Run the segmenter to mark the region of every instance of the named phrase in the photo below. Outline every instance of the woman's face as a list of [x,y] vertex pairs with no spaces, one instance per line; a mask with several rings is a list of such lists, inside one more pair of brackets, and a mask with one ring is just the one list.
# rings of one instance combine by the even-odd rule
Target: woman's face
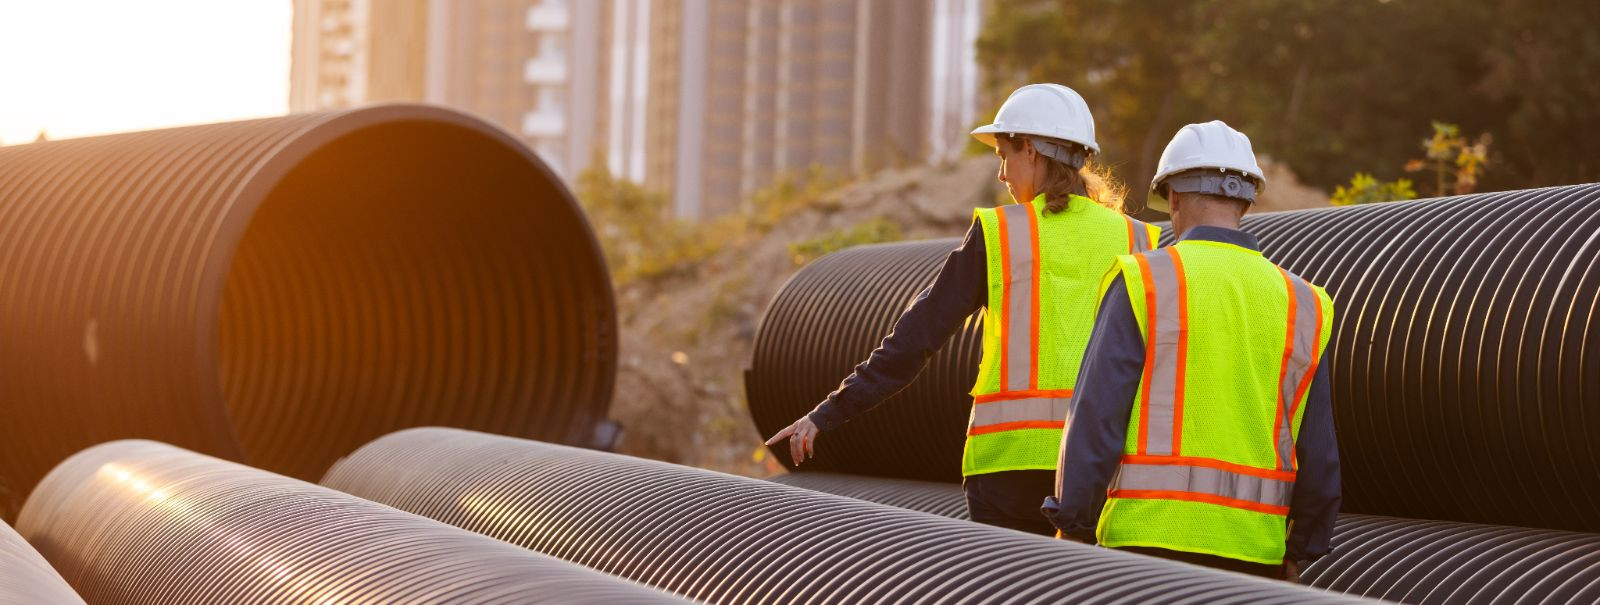
[[1025,138],[1009,139],[1003,135],[996,140],[995,153],[1001,160],[997,177],[1006,187],[1014,202],[1023,203],[1032,201],[1039,192],[1039,187],[1044,175],[1044,167],[1039,155]]

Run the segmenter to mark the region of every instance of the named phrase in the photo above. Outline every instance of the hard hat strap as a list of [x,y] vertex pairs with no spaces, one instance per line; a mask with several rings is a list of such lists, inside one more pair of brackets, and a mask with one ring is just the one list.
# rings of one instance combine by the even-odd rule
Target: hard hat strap
[[1253,180],[1247,177],[1232,173],[1202,169],[1189,171],[1168,177],[1162,183],[1172,191],[1190,193],[1201,193],[1232,198],[1254,203],[1256,199],[1257,187]]
[[1035,149],[1041,154],[1074,169],[1081,169],[1087,160],[1088,150],[1084,147],[1068,143],[1052,141],[1042,137],[1034,136],[1028,137]]

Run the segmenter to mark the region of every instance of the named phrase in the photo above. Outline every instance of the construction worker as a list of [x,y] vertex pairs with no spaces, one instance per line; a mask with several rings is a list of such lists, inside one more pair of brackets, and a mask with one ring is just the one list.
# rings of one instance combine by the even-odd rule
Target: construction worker
[[1103,285],[1104,293],[1081,368],[1061,450],[1056,494],[1044,501],[1043,512],[1064,538],[1256,575],[1296,579],[1299,562],[1326,554],[1340,500],[1340,473],[1330,402],[1327,364],[1322,363],[1334,316],[1333,302],[1323,289],[1275,265],[1261,254],[1255,237],[1239,230],[1240,221],[1266,183],[1246,136],[1220,121],[1184,126],[1163,151],[1152,187],[1155,204],[1169,203],[1177,244],[1153,251],[1118,257]]
[[968,507],[972,520],[1046,535],[1054,528],[1037,514],[1038,501],[1051,493],[1062,424],[1099,295],[1099,281],[1115,255],[1151,249],[1160,231],[1121,213],[1121,195],[1111,190],[1108,179],[1085,162],[1098,151],[1089,107],[1075,91],[1057,84],[1033,84],[1015,90],[1000,108],[993,124],[976,128],[971,135],[993,148],[1001,160],[998,176],[1015,203],[999,208],[979,208],[962,246],[950,253],[934,282],[919,294],[878,348],[815,409],[772,437],[769,446],[788,438],[795,465],[813,455],[817,434],[834,428],[896,394],[920,373],[930,357],[971,314],[984,307],[982,356],[962,465]]

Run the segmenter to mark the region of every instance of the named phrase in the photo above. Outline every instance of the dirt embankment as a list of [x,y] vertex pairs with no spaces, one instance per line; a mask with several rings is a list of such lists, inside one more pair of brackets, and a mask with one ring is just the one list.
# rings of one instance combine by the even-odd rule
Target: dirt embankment
[[[994,204],[1002,192],[994,178],[996,159],[976,156],[952,164],[888,171],[808,201],[764,234],[712,233],[721,245],[708,259],[667,276],[636,281],[618,288],[622,355],[612,414],[626,429],[619,448],[624,453],[750,476],[769,476],[782,471],[766,455],[748,414],[743,390],[743,372],[748,364],[758,323],[767,303],[798,268],[789,246],[877,220],[893,224],[903,240],[961,236],[966,230],[974,207]],[[1269,170],[1268,204],[1284,208],[1326,205],[1326,194],[1295,185],[1288,171],[1272,166]]]

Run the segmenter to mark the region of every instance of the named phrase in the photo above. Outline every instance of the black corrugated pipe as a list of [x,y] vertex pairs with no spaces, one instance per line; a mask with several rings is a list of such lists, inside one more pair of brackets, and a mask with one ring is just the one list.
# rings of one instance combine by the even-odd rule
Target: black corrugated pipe
[[[1519,603],[1572,604],[1600,602],[1600,534],[1349,514],[1340,516],[1335,528],[1333,552],[1304,569],[1301,582],[1316,588],[1405,603],[1434,604],[1515,602]],[[960,519],[968,519],[961,487],[947,483],[885,479],[825,473],[795,473],[773,478],[774,482]]]
[[1339,602],[1343,597],[1272,581],[1180,565],[740,477],[624,456],[451,429],[414,429],[382,437],[338,462],[323,481],[328,486],[699,600],[716,603],[1196,602]]
[[[1600,185],[1584,185],[1396,203],[1246,216],[1244,229],[1258,236],[1268,257],[1328,289],[1339,309],[1328,355],[1344,471],[1345,511],[1600,532],[1600,412],[1600,193]],[[824,257],[801,270],[775,297],[760,328],[746,385],[752,414],[761,433],[771,435],[820,401],[877,343],[917,289],[929,282],[954,240],[858,247]],[[955,481],[980,340],[978,322],[971,319],[910,388],[883,407],[818,440],[819,459],[798,469]],[[787,461],[786,445],[773,452]]]
[[46,476],[24,507],[17,526],[91,603],[594,603],[598,604],[685,602],[678,597],[492,539],[319,486],[154,442],[129,440],[95,446],[68,459]]
[[313,481],[339,455],[395,428],[446,424],[590,446],[606,417],[615,373],[615,312],[610,280],[595,238],[570,193],[526,146],[498,128],[452,110],[418,105],[390,105],[345,111],[0,147],[0,398],[8,407],[0,432],[0,485],[11,492],[13,509],[50,466],[86,446],[117,438],[152,438]]
[[[855,247],[831,254],[805,266],[782,287],[766,311],[755,341],[752,365],[746,373],[747,396],[752,417],[763,436],[774,434],[816,405],[878,345],[916,294],[931,282],[945,258],[961,241],[952,239]],[[819,437],[815,457],[798,470],[832,472],[941,481],[959,481],[961,457],[970,409],[969,391],[976,380],[982,341],[981,313],[973,316],[929,362],[927,369],[904,390],[871,412]],[[771,451],[791,469],[786,441]]]
[[9,525],[0,522],[0,603],[11,605],[44,604],[83,604],[82,600],[51,565]]

